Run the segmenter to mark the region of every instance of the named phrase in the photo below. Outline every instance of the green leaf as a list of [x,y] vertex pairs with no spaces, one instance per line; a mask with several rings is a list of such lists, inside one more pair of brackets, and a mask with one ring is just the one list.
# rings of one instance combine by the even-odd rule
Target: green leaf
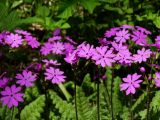
[[25,106],[25,108],[21,111],[20,116],[21,120],[40,120],[41,118],[41,114],[44,110],[45,102],[45,95],[42,95],[40,96],[34,101],[29,104],[30,105]]
[[44,6],[38,6],[38,8],[36,12],[36,14],[37,16],[45,18],[46,17],[50,14],[50,11],[48,7]]
[[153,22],[156,26],[158,28],[160,28],[160,15],[158,18],[157,16]]
[[77,1],[78,0],[64,0],[61,2],[60,2],[59,6],[60,5],[59,9],[59,13],[58,17],[62,18],[67,19],[71,16],[72,16],[76,7]]
[[147,93],[145,91],[136,101],[133,105],[131,109],[133,111],[144,101],[147,95]]
[[92,14],[95,8],[99,5],[100,5],[98,1],[96,0],[80,0],[80,2],[83,6],[86,10],[87,9],[90,14]]
[[73,119],[74,120],[75,116],[75,113],[73,105],[70,103],[66,103],[68,102],[64,100],[59,97],[54,91],[50,90],[49,93],[50,97],[52,101],[52,104],[55,105],[55,108],[58,109],[58,110],[61,115],[61,120],[72,120]]

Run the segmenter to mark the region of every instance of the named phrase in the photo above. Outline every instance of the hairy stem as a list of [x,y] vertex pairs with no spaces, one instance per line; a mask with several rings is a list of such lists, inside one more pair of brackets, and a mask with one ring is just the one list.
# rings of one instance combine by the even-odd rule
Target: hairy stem
[[133,112],[131,108],[132,108],[132,95],[130,95],[130,120],[133,120]]
[[100,107],[99,94],[99,80],[97,83],[97,116],[98,120],[100,120]]
[[13,120],[14,108],[14,106],[12,109],[11,116],[10,120]]
[[113,105],[113,98],[112,100],[113,96],[113,86],[114,74],[113,69],[112,72],[112,76],[111,83],[111,87],[110,91],[111,95],[110,99],[111,105],[111,114],[112,120],[114,120],[114,116]]
[[78,114],[77,105],[77,101],[76,97],[77,99],[76,95],[77,97],[76,92],[76,81],[74,81],[74,85],[75,97],[74,102],[75,100],[75,108],[76,116],[76,120],[78,120]]

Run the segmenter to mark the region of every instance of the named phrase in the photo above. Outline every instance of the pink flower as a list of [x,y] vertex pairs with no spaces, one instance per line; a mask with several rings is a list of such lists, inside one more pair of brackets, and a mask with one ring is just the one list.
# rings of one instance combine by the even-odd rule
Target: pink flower
[[79,57],[86,58],[87,59],[91,58],[95,50],[94,51],[93,45],[88,44],[84,44],[82,43],[81,47],[78,48],[78,53],[77,53]]
[[5,105],[6,105],[10,108],[14,106],[17,107],[19,102],[23,102],[24,101],[22,97],[25,95],[22,93],[21,92],[21,88],[19,87],[15,87],[17,86],[13,85],[10,87],[6,87],[4,91],[1,92],[2,97],[1,97],[0,101],[2,101],[2,104]]
[[115,36],[115,35],[120,28],[116,27],[118,28],[114,27],[116,28],[111,28],[111,29],[106,31],[105,33],[105,37],[109,38],[113,36]]
[[113,43],[111,43],[113,47],[116,51],[120,51],[127,50],[127,46],[126,46],[121,43],[111,42]]
[[126,50],[122,50],[117,53],[114,59],[118,62],[122,64],[122,65],[126,65],[126,64],[130,65],[132,62],[132,58],[131,54],[127,48]]
[[73,52],[75,49],[75,48],[72,44],[68,43],[64,43],[64,47],[65,51],[64,51],[66,55],[69,53]]
[[142,50],[138,50],[137,53],[138,54],[133,55],[133,58],[134,62],[139,62],[140,64],[143,60],[145,63],[149,57],[150,59],[150,57],[152,53],[150,49],[145,50],[145,48],[142,48]]
[[144,28],[139,26],[135,26],[137,29],[138,30],[141,32],[142,32],[149,35],[150,33],[151,35],[151,32]]
[[54,36],[50,38],[49,37],[48,42],[53,42],[61,40],[63,38],[60,36]]
[[25,40],[27,41],[28,45],[29,45],[33,48],[37,48],[41,45],[40,44],[35,37],[29,36],[25,36]]
[[52,46],[52,53],[62,55],[60,54],[64,54],[64,49],[65,51],[64,44],[61,42],[54,42]]
[[160,72],[156,72],[155,75],[156,76],[154,80],[155,81],[155,85],[158,87],[160,87]]
[[51,80],[53,84],[59,84],[65,81],[66,76],[62,75],[65,73],[62,71],[61,71],[58,69],[51,67],[45,70],[47,71],[44,73],[46,77],[47,80]]
[[16,28],[15,32],[22,35],[26,36],[30,36],[32,34],[28,32],[23,30],[17,29]]
[[116,37],[115,38],[116,42],[118,42],[122,43],[126,42],[126,39],[127,41],[130,37],[129,38],[130,34],[128,33],[129,31],[124,29],[123,30],[116,33]]
[[47,68],[50,64],[51,65],[57,66],[62,65],[56,61],[58,60],[51,60],[43,59],[45,60],[42,60],[45,64]]
[[14,34],[12,33],[8,35],[7,34],[5,41],[5,42],[13,48],[17,48],[18,47],[23,43],[22,36],[17,35],[19,34]]
[[133,41],[138,45],[144,46],[147,45],[147,39],[146,41],[147,36],[147,34],[146,36],[143,32],[137,31],[133,31],[133,35],[131,35]]
[[53,44],[46,42],[48,43],[46,43],[41,47],[40,51],[42,55],[47,55],[51,53],[53,46]]
[[113,59],[115,56],[115,54],[113,54],[113,50],[108,50],[108,47],[104,46],[105,47],[96,47],[96,49],[94,53],[93,54],[92,59],[96,61],[96,65],[101,65],[102,67],[111,66],[114,61],[115,63],[115,60]]
[[3,78],[0,78],[0,88],[5,88],[8,84],[10,78],[5,77],[1,77]]
[[78,57],[77,52],[76,50],[72,52],[67,54],[65,58],[64,59],[67,63],[74,64],[78,61]]
[[36,75],[35,74],[33,75],[34,74],[30,71],[27,71],[25,70],[21,73],[23,74],[17,74],[16,76],[17,82],[16,83],[22,86],[30,87],[33,86],[33,83],[36,79]]
[[124,84],[123,82],[120,86],[120,90],[122,91],[125,90],[126,91],[126,95],[133,94],[135,94],[136,90],[136,88],[139,88],[140,87],[140,83],[143,81],[138,79],[142,76],[140,75],[139,75],[136,73],[132,74],[134,75],[129,74],[126,78],[123,78]]

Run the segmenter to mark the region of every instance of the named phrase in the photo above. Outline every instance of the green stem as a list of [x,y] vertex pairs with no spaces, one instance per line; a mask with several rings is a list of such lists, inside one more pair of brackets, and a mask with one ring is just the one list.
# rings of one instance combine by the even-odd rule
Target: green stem
[[100,120],[100,110],[99,112],[100,107],[99,94],[99,80],[97,83],[97,114],[98,120]]
[[11,116],[10,120],[13,120],[14,108],[14,106],[12,109]]
[[112,120],[114,120],[114,116],[113,105],[113,98],[112,100],[113,96],[113,84],[114,74],[112,69],[112,73],[111,86],[110,92],[111,94],[111,98],[110,96],[111,100],[110,98],[111,106],[111,114]]
[[59,89],[60,88],[67,100],[68,102],[70,100],[71,96],[69,93],[66,89],[64,85],[62,84],[58,84]]
[[133,120],[133,116],[132,105],[132,95],[130,95],[130,120]]
[[78,114],[77,105],[77,101],[76,97],[77,99],[76,95],[77,97],[76,92],[76,81],[74,81],[74,85],[75,97],[75,108],[76,116],[76,120],[78,120]]

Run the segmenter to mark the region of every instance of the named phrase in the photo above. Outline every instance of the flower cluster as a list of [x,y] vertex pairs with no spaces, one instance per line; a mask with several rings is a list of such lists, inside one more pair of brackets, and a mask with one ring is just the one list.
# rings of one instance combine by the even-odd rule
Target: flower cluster
[[[24,95],[23,91],[26,88],[34,86],[34,83],[38,77],[38,72],[43,72],[44,81],[46,82],[49,81],[54,84],[59,84],[65,82],[66,79],[65,72],[60,69],[63,64],[59,63],[59,59],[54,59],[60,57],[66,62],[72,65],[77,63],[81,59],[91,62],[98,66],[103,68],[108,67],[113,67],[113,69],[115,65],[120,65],[124,67],[131,67],[136,64],[140,66],[141,76],[137,71],[133,74],[128,74],[126,78],[122,78],[123,83],[120,84],[120,90],[126,92],[126,95],[135,94],[140,85],[144,80],[144,75],[146,71],[144,67],[142,69],[141,65],[145,63],[149,63],[150,67],[155,67],[157,70],[157,65],[150,64],[150,58],[152,57],[156,58],[157,53],[150,48],[155,47],[159,52],[160,48],[160,36],[157,36],[154,44],[150,44],[148,41],[151,32],[139,26],[122,25],[124,26],[112,28],[104,32],[104,36],[98,39],[99,45],[94,45],[84,42],[79,45],[68,36],[63,36],[60,29],[56,29],[53,33],[51,37],[47,39],[45,43],[40,44],[36,37],[32,36],[32,34],[26,31],[22,30],[16,30],[12,33],[7,31],[0,33],[0,46],[9,46],[12,50],[20,47],[29,46],[32,48],[40,48],[40,55],[42,59],[38,60],[42,63],[32,63],[24,70],[20,69],[21,73],[17,73],[14,77],[11,78],[3,75],[0,76],[0,87],[1,91],[0,94],[0,100],[4,106],[5,104],[10,108],[18,105],[19,103],[24,101],[23,97]],[[155,87],[160,87],[160,73],[156,71],[154,79],[151,78],[152,82],[155,83]],[[147,77],[149,78],[149,74]]]

